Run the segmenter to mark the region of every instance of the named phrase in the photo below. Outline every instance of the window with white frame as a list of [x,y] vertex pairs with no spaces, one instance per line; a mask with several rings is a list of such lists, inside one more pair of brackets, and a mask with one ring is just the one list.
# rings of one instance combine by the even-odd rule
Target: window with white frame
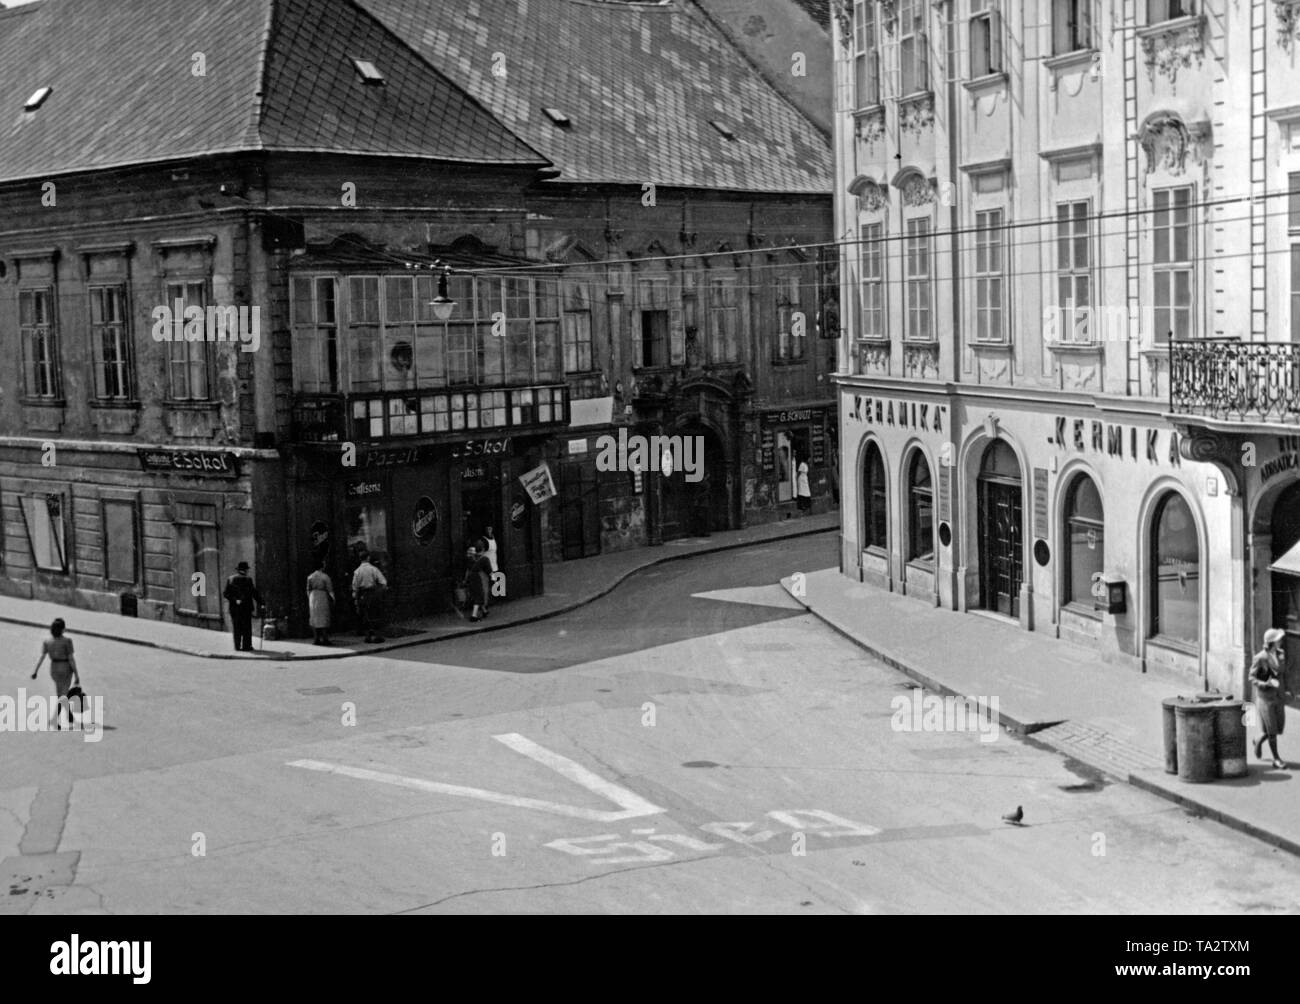
[[1052,0],[1053,54],[1060,55],[1092,48],[1091,29],[1091,6],[1094,0]]
[[292,281],[293,355],[294,387],[299,391],[314,393],[334,393],[340,389],[338,328],[336,307],[337,295],[336,280],[330,276],[295,276]]
[[1290,290],[1291,340],[1300,344],[1300,243],[1293,243],[1290,249]]
[[1092,331],[1092,255],[1090,228],[1091,205],[1088,199],[1057,204],[1057,303],[1059,314],[1059,340],[1090,342],[1101,333]]
[[19,322],[23,356],[26,397],[35,399],[54,400],[61,398],[61,380],[57,333],[53,312],[54,296],[52,287],[23,289],[19,291]]
[[881,339],[886,337],[886,275],[887,259],[885,254],[882,223],[865,224],[861,229],[862,286],[861,290],[862,304],[860,338],[869,339]]
[[1153,334],[1155,343],[1166,343],[1171,340],[1183,340],[1191,337],[1194,294],[1194,250],[1192,214],[1193,190],[1190,185],[1153,191],[1152,231],[1153,235]]
[[585,373],[593,370],[593,356],[591,314],[585,283],[570,281],[565,284],[563,322],[564,368],[567,373]]
[[975,217],[975,259],[974,263],[976,339],[982,342],[998,342],[1004,340],[1004,291],[1003,212],[999,209],[976,212]]
[[898,18],[900,87],[899,94],[904,96],[929,90],[928,42],[925,27],[927,0],[898,0]]
[[[807,317],[801,313],[801,282],[798,272],[778,273],[775,282],[775,293],[777,336],[777,352],[776,357],[778,361],[792,361],[804,358],[807,340]],[[797,319],[800,326],[799,330],[795,330]]]
[[1147,24],[1152,25],[1173,19],[1191,16],[1196,14],[1196,0],[1147,0]]
[[184,281],[166,284],[166,303],[181,311],[180,317],[184,317],[193,306],[202,312],[201,318],[184,320],[187,335],[190,324],[199,324],[204,340],[191,341],[174,339],[168,343],[169,394],[172,401],[206,401],[210,399],[209,358],[206,324],[207,295],[205,281]]
[[713,362],[729,363],[739,361],[739,311],[737,299],[737,286],[735,278],[711,277],[709,284],[709,304],[708,309],[710,357]]
[[854,0],[855,108],[867,108],[880,103],[879,73],[879,59],[876,34],[876,4],[870,0]]
[[1000,0],[971,0],[972,15],[969,22],[970,74],[973,79],[1003,72],[1001,15],[1000,10]]
[[130,400],[133,395],[133,387],[126,305],[126,288],[123,284],[103,285],[89,288],[92,351],[94,357],[96,398],[101,401],[121,402]]
[[905,247],[905,325],[906,337],[910,340],[927,341],[932,340],[930,222],[928,217],[907,219]]

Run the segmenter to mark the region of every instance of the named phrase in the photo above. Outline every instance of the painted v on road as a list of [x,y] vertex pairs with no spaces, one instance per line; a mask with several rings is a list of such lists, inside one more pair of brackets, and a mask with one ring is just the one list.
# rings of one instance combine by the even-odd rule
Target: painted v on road
[[568,758],[548,750],[517,733],[492,736],[497,741],[553,770],[568,780],[621,807],[618,811],[601,810],[412,777],[308,759],[287,762],[288,766],[393,785],[430,793],[454,795],[597,822],[613,822],[667,811],[625,788],[607,780]]

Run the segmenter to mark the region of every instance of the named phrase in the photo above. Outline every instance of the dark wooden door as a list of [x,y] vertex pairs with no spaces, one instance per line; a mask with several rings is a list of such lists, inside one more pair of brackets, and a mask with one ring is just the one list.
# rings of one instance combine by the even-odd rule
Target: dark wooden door
[[980,486],[980,548],[981,596],[983,608],[1014,617],[1019,616],[1019,593],[1023,578],[1022,492],[1020,484],[997,481],[981,481]]
[[581,464],[565,464],[560,467],[561,477],[561,501],[562,555],[565,560],[587,557],[600,553],[600,527],[596,473]]

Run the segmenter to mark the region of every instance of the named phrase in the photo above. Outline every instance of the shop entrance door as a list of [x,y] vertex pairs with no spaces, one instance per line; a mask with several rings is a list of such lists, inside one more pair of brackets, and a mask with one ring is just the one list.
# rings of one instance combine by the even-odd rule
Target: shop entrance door
[[600,525],[596,473],[583,464],[565,464],[560,467],[560,495],[562,539],[562,555],[565,560],[592,556],[600,553]]
[[1019,593],[1023,578],[1022,555],[1022,502],[1020,484],[983,480],[980,485],[980,559],[982,608],[1013,617],[1019,617]]

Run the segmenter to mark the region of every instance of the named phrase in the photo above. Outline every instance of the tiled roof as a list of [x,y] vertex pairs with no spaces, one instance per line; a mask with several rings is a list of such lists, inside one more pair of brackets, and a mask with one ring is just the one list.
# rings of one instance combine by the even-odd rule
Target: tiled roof
[[[245,150],[296,150],[421,156],[456,161],[543,165],[544,159],[349,0],[45,0],[0,13],[0,179],[16,179]],[[367,58],[380,67],[388,86],[363,84],[350,57]],[[23,112],[24,102],[41,87],[53,88],[47,100],[35,112]],[[193,73],[195,53],[206,62],[204,76]]]
[[[552,161],[561,172],[558,181],[627,183],[745,191],[829,193],[833,177],[829,141],[788,101],[765,82],[755,68],[689,0],[637,5],[599,0],[357,0],[488,108],[509,128]],[[555,108],[568,117],[569,126],[554,123],[543,109]],[[709,123],[716,120],[737,137],[731,142]]]

